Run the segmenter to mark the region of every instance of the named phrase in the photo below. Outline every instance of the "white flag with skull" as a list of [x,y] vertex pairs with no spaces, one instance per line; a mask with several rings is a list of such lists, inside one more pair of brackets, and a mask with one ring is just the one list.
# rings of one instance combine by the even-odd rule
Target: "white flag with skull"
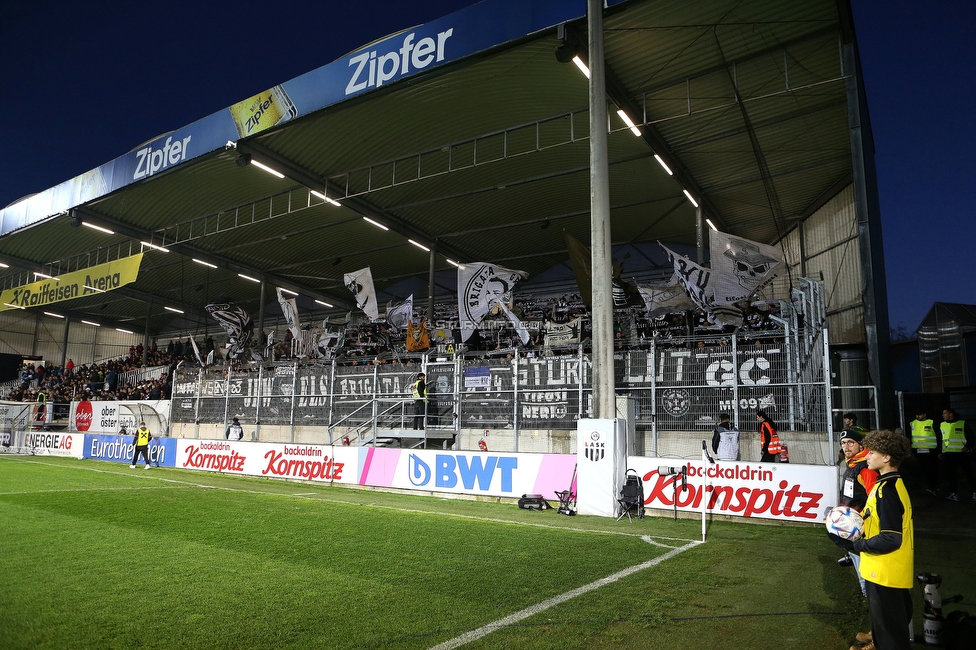
[[711,232],[710,239],[711,271],[712,275],[710,283],[715,304],[728,305],[750,299],[760,290],[782,274],[783,270],[783,252],[775,247],[753,241],[721,232]]
[[413,312],[413,301],[414,297],[412,293],[408,298],[395,304],[388,306],[386,317],[387,322],[396,330],[406,330],[408,324],[412,318]]
[[487,263],[475,262],[458,268],[458,296],[459,318],[463,341],[467,341],[491,311],[503,311],[512,321],[523,342],[527,342],[528,334],[524,327],[506,305],[512,301],[512,290],[517,283],[529,275],[523,271],[509,269]]
[[364,311],[371,320],[377,320],[379,316],[378,307],[376,301],[376,296],[370,266],[354,272],[344,274],[344,283],[346,287],[356,298],[357,306]]

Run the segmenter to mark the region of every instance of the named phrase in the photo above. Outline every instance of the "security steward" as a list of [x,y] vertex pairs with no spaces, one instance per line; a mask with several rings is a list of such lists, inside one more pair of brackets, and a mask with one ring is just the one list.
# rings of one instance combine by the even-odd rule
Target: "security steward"
[[909,425],[911,436],[913,452],[920,465],[926,486],[926,492],[934,496],[937,495],[939,485],[938,462],[939,437],[941,432],[936,430],[932,419],[927,418],[927,412],[922,408],[918,408],[916,417]]
[[421,430],[425,428],[424,424],[426,409],[426,394],[425,373],[419,373],[415,382],[411,383],[411,390],[414,403],[414,419],[413,430]]
[[151,466],[149,452],[148,453],[149,444],[153,436],[143,420],[140,424],[134,436],[134,452],[130,468],[136,468],[138,458],[140,454],[144,457],[145,463],[145,469],[149,470]]
[[942,438],[942,451],[940,457],[944,462],[948,480],[950,493],[947,499],[951,501],[959,501],[957,478],[957,468],[962,472],[972,492],[972,500],[976,502],[976,483],[973,472],[972,463],[972,450],[974,446],[973,432],[951,407],[943,410],[943,421],[940,426]]
[[231,424],[227,428],[225,432],[225,438],[232,441],[237,441],[242,440],[244,436],[243,429],[237,417],[234,417]]

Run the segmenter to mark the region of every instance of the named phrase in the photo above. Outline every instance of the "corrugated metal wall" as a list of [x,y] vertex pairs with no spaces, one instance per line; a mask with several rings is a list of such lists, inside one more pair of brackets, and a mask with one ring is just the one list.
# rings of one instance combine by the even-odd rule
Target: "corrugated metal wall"
[[796,274],[801,274],[800,236],[803,236],[803,250],[805,258],[805,276],[815,279],[822,279],[825,289],[830,338],[831,344],[853,344],[866,342],[864,324],[861,271],[854,200],[853,185],[849,185],[785,237],[781,245]]
[[[33,312],[18,310],[0,311],[0,352],[14,354],[42,356],[47,364],[60,365],[63,347],[65,320]],[[142,335],[127,334],[108,327],[94,327],[83,323],[71,322],[66,358],[72,358],[76,365],[88,364],[128,354],[129,347],[142,343]],[[37,335],[36,349],[34,343],[35,330]]]

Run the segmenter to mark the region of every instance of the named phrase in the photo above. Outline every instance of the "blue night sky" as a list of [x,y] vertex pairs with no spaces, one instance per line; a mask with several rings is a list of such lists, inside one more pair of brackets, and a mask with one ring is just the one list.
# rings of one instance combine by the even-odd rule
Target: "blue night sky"
[[[115,158],[143,142],[329,62],[358,47],[395,31],[431,20],[474,2],[461,0],[427,0],[407,3],[376,0],[282,5],[277,13],[268,3],[178,1],[137,3],[105,0],[92,3],[0,1],[0,84],[7,98],[0,128],[0,206],[68,179]],[[976,1],[944,0],[923,5],[905,0],[852,0],[876,151],[891,324],[914,330],[934,301],[976,303],[976,284],[971,266],[976,244],[972,213],[976,194],[976,127],[972,118],[976,101],[976,59],[970,37],[976,29]]]

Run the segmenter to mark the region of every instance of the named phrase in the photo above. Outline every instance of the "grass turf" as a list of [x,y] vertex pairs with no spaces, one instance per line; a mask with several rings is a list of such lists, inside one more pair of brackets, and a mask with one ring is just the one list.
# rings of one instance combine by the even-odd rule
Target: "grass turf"
[[[514,505],[407,495],[165,469],[129,470],[125,465],[57,458],[0,457],[0,609],[6,616],[0,639],[1,648],[429,648],[635,565],[647,562],[700,537],[700,521],[652,518],[631,522],[518,510]],[[711,522],[708,544],[691,546],[680,554],[522,619],[465,645],[474,648],[605,648],[625,643],[628,647],[781,648],[842,648],[865,623],[865,611],[853,573],[834,564],[839,554],[819,528]]]

